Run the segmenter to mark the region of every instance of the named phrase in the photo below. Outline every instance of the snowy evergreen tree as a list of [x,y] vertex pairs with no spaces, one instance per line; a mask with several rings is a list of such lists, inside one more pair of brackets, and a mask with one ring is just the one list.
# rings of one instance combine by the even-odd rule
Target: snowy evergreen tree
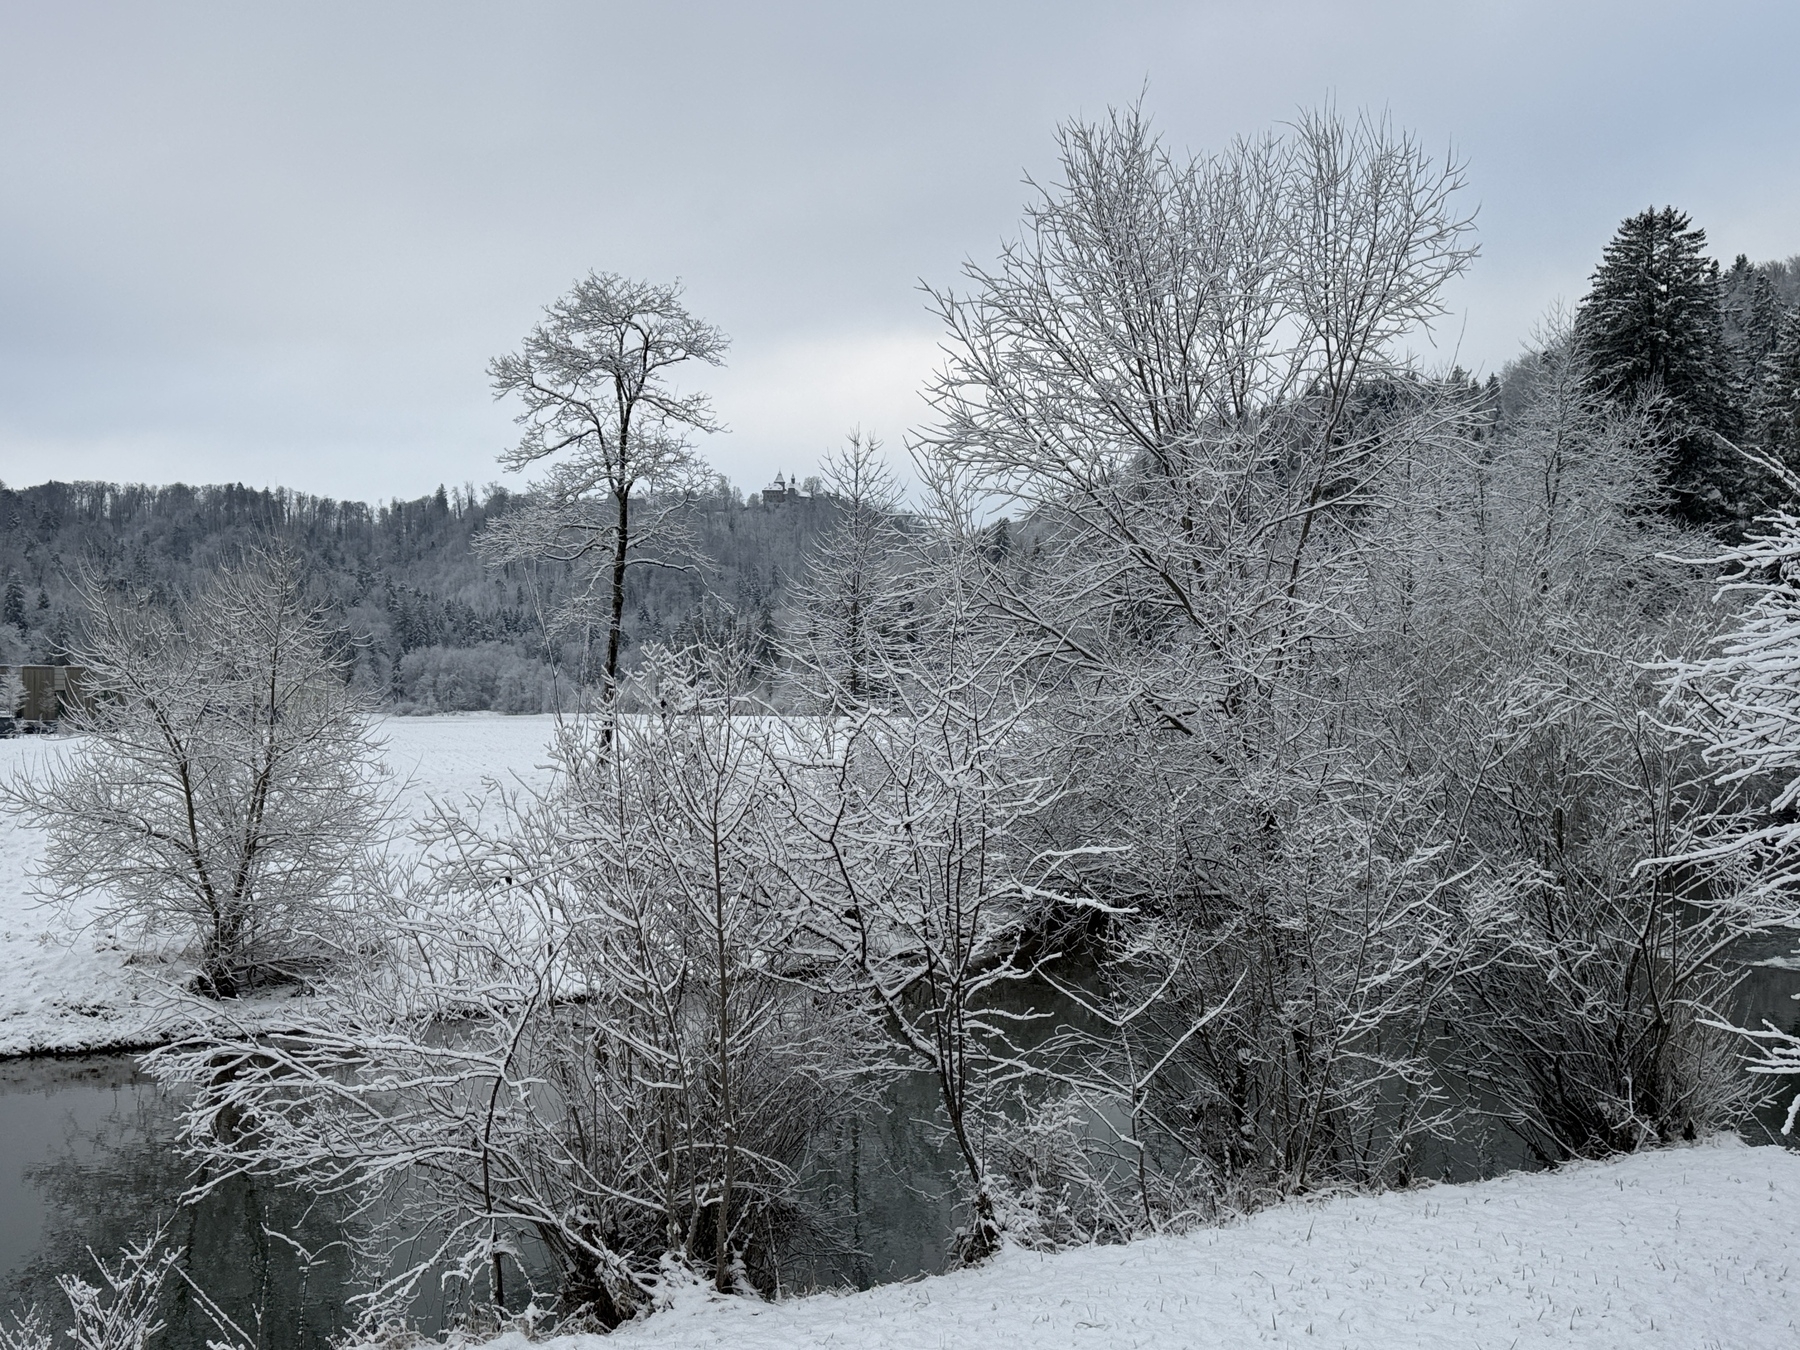
[[1759,370],[1751,411],[1755,440],[1762,451],[1791,470],[1800,470],[1800,309],[1785,314]]
[[3,602],[0,602],[0,622],[13,625],[22,629],[26,623],[25,598],[25,587],[16,572],[9,576],[5,589]]
[[1725,340],[1719,268],[1705,253],[1706,236],[1685,213],[1668,207],[1646,210],[1622,223],[1592,278],[1593,288],[1577,310],[1577,332],[1595,389],[1619,405],[1648,402],[1672,447],[1664,478],[1677,515],[1694,522],[1717,524],[1744,513],[1745,471],[1721,439],[1737,432],[1730,357]]
[[1759,383],[1762,365],[1772,351],[1788,308],[1776,288],[1769,264],[1754,265],[1741,253],[1721,280],[1725,339],[1735,359],[1734,373],[1741,402],[1751,400]]

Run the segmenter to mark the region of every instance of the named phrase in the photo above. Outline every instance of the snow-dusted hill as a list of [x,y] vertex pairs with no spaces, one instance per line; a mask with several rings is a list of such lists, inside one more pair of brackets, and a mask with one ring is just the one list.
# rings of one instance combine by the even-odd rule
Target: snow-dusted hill
[[[32,894],[27,873],[41,846],[41,837],[9,814],[0,814],[0,1057],[34,1052],[94,1050],[142,1045],[164,1037],[182,1024],[180,1010],[171,1007],[169,986],[189,973],[177,954],[153,954],[95,924],[92,904],[68,913],[39,906]],[[456,804],[482,791],[484,780],[543,782],[553,718],[546,716],[508,717],[478,715],[381,719],[377,727],[398,794],[397,807],[402,818],[419,819],[433,800]],[[73,738],[0,739],[0,776],[26,769],[44,757],[69,753]],[[252,1000],[236,1011],[256,1013]],[[263,1009],[278,1020],[280,1009]]]
[[[1474,1184],[1280,1206],[1235,1224],[1182,1236],[1048,1255],[1007,1250],[991,1267],[846,1295],[826,1295],[770,1304],[683,1289],[668,1309],[608,1337],[568,1337],[537,1343],[532,1350],[669,1350],[716,1346],[740,1350],[1090,1350],[1172,1350],[1247,1346],[1356,1347],[1360,1350],[1471,1350],[1542,1346],[1651,1350],[1769,1350],[1800,1345],[1800,1155],[1726,1140]],[[527,1350],[524,1337],[507,1335],[487,1350]]]

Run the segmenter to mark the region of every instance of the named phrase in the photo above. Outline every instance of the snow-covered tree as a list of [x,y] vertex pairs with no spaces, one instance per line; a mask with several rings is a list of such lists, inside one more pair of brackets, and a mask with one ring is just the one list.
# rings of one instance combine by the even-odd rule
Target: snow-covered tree
[[1663,427],[1673,446],[1673,459],[1664,478],[1684,519],[1698,524],[1729,519],[1743,507],[1743,467],[1719,440],[1738,434],[1730,351],[1726,348],[1718,264],[1705,254],[1706,236],[1685,213],[1667,207],[1646,210],[1624,221],[1606,249],[1576,316],[1576,335],[1597,392],[1622,406],[1645,404]]
[[927,1074],[936,1087],[941,1121],[965,1169],[969,1214],[956,1254],[969,1262],[987,1258],[1000,1242],[1001,1222],[990,1177],[986,1134],[1001,1105],[1002,1084],[1018,1076],[1017,1026],[1031,1015],[1001,1010],[994,995],[1025,977],[1033,964],[1024,955],[1025,917],[1054,895],[1054,878],[1066,855],[1034,847],[1030,825],[1055,795],[1054,787],[1020,765],[1019,746],[1035,709],[1000,677],[1004,655],[981,641],[965,601],[942,596],[927,637],[925,667],[896,680],[890,707],[860,710],[806,760],[790,766],[788,774],[795,829],[787,867],[794,889],[806,899],[809,926],[829,966],[816,982],[833,994],[859,994],[889,1033],[901,1067]]
[[905,535],[899,520],[900,502],[896,480],[880,454],[880,441],[853,431],[844,447],[828,455],[821,466],[821,484],[836,508],[838,518],[807,560],[806,571],[794,594],[796,638],[793,655],[810,700],[830,713],[855,710],[890,693],[884,682],[909,609],[901,563]]
[[686,364],[721,365],[728,341],[718,329],[693,316],[683,305],[679,286],[644,283],[612,274],[590,274],[546,309],[544,320],[527,335],[519,352],[496,358],[489,367],[496,398],[515,397],[523,404],[520,441],[500,462],[514,471],[548,463],[525,505],[494,522],[482,537],[481,548],[495,562],[544,558],[574,565],[579,584],[562,602],[563,624],[604,631],[603,698],[613,700],[619,683],[627,572],[634,567],[687,565],[682,524],[688,493],[708,486],[689,435],[719,430],[707,397],[672,385],[676,369]]
[[[64,1332],[79,1350],[146,1350],[166,1328],[159,1309],[163,1289],[181,1253],[163,1245],[160,1232],[121,1252],[112,1266],[94,1256],[98,1285],[74,1273],[58,1275],[57,1283],[68,1305],[70,1326]],[[15,1313],[12,1327],[0,1327],[0,1350],[51,1350],[54,1336],[40,1309],[32,1309]],[[213,1342],[223,1350],[241,1350],[230,1339]],[[197,1291],[203,1309],[216,1313],[202,1291]]]
[[1130,861],[1106,879],[1120,901],[1188,930],[1195,954],[1161,1024],[1176,1036],[1237,993],[1230,1009],[1185,1044],[1180,1105],[1166,1112],[1222,1186],[1291,1188],[1379,1170],[1361,1114],[1392,1083],[1421,1077],[1418,1037],[1444,932],[1414,840],[1383,832],[1393,793],[1366,783],[1369,751],[1358,729],[1379,724],[1405,691],[1368,663],[1371,552],[1404,541],[1389,512],[1398,474],[1438,475],[1459,450],[1466,406],[1405,369],[1398,344],[1440,311],[1441,288],[1472,256],[1454,200],[1461,176],[1384,123],[1306,115],[1287,136],[1241,143],[1214,157],[1178,159],[1134,112],[1063,131],[1061,183],[1044,191],[995,268],[969,268],[970,292],[938,297],[950,337],[925,457],[1015,519],[1016,547],[982,579],[983,603],[1016,632],[1027,666],[1057,700],[1039,722],[1054,768],[1075,786],[1058,806],[1054,832],[1065,840],[1131,844]]
[[[1759,532],[1718,559],[1725,569],[1720,593],[1741,606],[1709,652],[1693,655],[1674,667],[1669,696],[1722,786],[1733,790],[1738,809],[1715,817],[1710,832],[1691,843],[1684,856],[1691,865],[1724,875],[1717,901],[1728,903],[1746,932],[1800,930],[1800,828],[1793,809],[1800,798],[1800,519],[1783,511],[1765,519]],[[1745,1031],[1760,1049],[1750,1071],[1767,1076],[1800,1076],[1800,1040],[1785,1029],[1767,1025]],[[1791,1132],[1800,1113],[1800,1093],[1795,1094],[1783,1128]]]
[[[152,1059],[158,1075],[197,1089],[185,1126],[190,1147],[209,1160],[205,1187],[248,1173],[343,1196],[385,1217],[367,1254],[378,1277],[364,1299],[371,1319],[406,1301],[423,1280],[453,1271],[469,1304],[499,1308],[552,1300],[564,1318],[609,1328],[652,1305],[675,1267],[706,1271],[720,1289],[750,1292],[777,1279],[782,1239],[811,1222],[797,1175],[816,1131],[857,1098],[864,1023],[850,1002],[819,997],[804,984],[803,915],[781,885],[770,724],[745,712],[731,675],[685,658],[656,657],[641,669],[631,697],[653,713],[564,723],[554,750],[559,774],[550,789],[489,802],[489,815],[446,811],[430,832],[429,870],[364,937],[387,958],[337,986],[316,1021],[295,1034],[176,1046]],[[527,1246],[547,1254],[554,1288],[532,1288]]]
[[0,718],[15,719],[23,714],[27,697],[27,689],[21,673],[15,668],[9,667],[4,675],[0,677]]
[[200,993],[227,998],[269,980],[302,976],[338,955],[346,888],[384,825],[383,775],[362,700],[345,687],[343,668],[291,562],[270,554],[221,571],[200,594],[168,603],[89,579],[87,632],[71,655],[86,671],[87,699],[66,717],[79,736],[69,753],[0,788],[9,804],[46,833],[48,844],[37,876],[45,894],[60,901],[98,895],[105,921],[194,944]]
[[[1751,404],[1752,431],[1757,448],[1792,474],[1800,474],[1800,308],[1783,314],[1768,350],[1755,373],[1757,377]],[[1785,498],[1792,510],[1794,486],[1782,479]]]
[[0,622],[22,629],[26,623],[25,589],[22,581],[16,572],[8,576],[3,596],[0,600]]
[[1734,394],[1741,405],[1753,402],[1762,364],[1774,346],[1781,323],[1788,310],[1767,267],[1754,266],[1741,253],[1720,280],[1725,339],[1734,361]]
[[1693,546],[1656,508],[1657,428],[1640,410],[1621,410],[1594,390],[1566,327],[1554,321],[1509,373],[1505,414],[1471,446],[1468,467],[1408,512],[1409,621],[1381,654],[1391,679],[1412,691],[1388,742],[1393,763],[1433,789],[1435,819],[1420,822],[1465,875],[1454,903],[1458,949],[1443,1009],[1456,1031],[1437,1053],[1469,1119],[1494,1118],[1545,1161],[1624,1149],[1729,1125],[1744,1102],[1723,1039],[1707,1026],[1734,978],[1723,945],[1735,929],[1728,916],[1697,903],[1709,894],[1707,879],[1668,860],[1708,819],[1716,798],[1699,757],[1661,723],[1653,663],[1695,647],[1709,630],[1704,581],[1672,558]]

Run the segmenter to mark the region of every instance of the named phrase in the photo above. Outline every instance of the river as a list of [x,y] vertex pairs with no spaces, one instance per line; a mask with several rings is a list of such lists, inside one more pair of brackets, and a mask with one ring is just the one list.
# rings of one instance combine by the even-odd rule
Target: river
[[[54,1277],[63,1272],[94,1275],[90,1249],[106,1257],[164,1224],[185,1270],[266,1350],[320,1350],[351,1322],[351,1258],[339,1241],[345,1231],[331,1206],[266,1185],[234,1182],[194,1207],[175,1203],[189,1183],[188,1168],[174,1147],[178,1102],[138,1071],[130,1055],[0,1060],[0,1307],[62,1309]],[[922,1123],[931,1113],[933,1085],[916,1077],[897,1084],[876,1112],[835,1125],[829,1162],[817,1171],[816,1184],[836,1190],[837,1207],[849,1213],[854,1254],[794,1253],[788,1264],[795,1284],[865,1286],[941,1270],[952,1222],[956,1161]],[[1800,969],[1757,963],[1740,991],[1739,1017],[1793,1027],[1800,1018]],[[179,1280],[169,1296],[169,1326],[156,1350],[201,1350],[219,1334]],[[1745,1130],[1754,1142],[1769,1142],[1783,1112],[1770,1106]],[[445,1308],[426,1304],[414,1310],[422,1331],[441,1330]],[[1746,954],[1754,960],[1778,959],[1792,944],[1781,941]],[[1470,1158],[1453,1170],[1466,1176],[1492,1169]]]
[[[55,1277],[70,1272],[99,1283],[90,1250],[111,1261],[119,1249],[166,1225],[166,1241],[181,1252],[178,1270],[187,1274],[265,1350],[319,1350],[354,1321],[352,1267],[341,1216],[332,1206],[265,1183],[234,1181],[192,1206],[176,1204],[191,1179],[176,1144],[180,1100],[138,1070],[130,1054],[0,1060],[0,1308],[21,1312],[34,1306],[60,1314],[65,1306]],[[877,1111],[835,1125],[812,1179],[845,1215],[854,1253],[796,1251],[787,1258],[788,1279],[804,1286],[867,1286],[940,1270],[952,1221],[957,1160],[921,1122],[929,1117],[935,1085],[915,1076],[893,1085]],[[168,1325],[155,1350],[201,1350],[220,1333],[179,1276],[170,1286]],[[412,1319],[428,1335],[443,1329],[447,1309],[433,1296],[413,1308]]]

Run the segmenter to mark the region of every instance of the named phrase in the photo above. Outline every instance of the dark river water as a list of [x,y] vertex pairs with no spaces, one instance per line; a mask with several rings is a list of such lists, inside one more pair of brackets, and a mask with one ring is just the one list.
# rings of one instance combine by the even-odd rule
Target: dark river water
[[[181,1265],[266,1350],[317,1350],[349,1325],[350,1258],[336,1242],[344,1230],[331,1206],[267,1186],[232,1184],[194,1207],[174,1203],[189,1183],[188,1167],[174,1149],[176,1102],[137,1071],[130,1055],[0,1061],[0,1309],[64,1309],[54,1278],[64,1272],[93,1275],[92,1250],[107,1258],[165,1224],[167,1241],[181,1252]],[[941,1270],[952,1222],[955,1161],[921,1122],[930,1115],[933,1087],[916,1078],[897,1085],[878,1111],[834,1125],[831,1158],[817,1182],[836,1191],[834,1208],[849,1214],[855,1256],[795,1254],[791,1267],[796,1285],[868,1285]],[[1740,993],[1739,1016],[1753,1024],[1765,1018],[1786,1029],[1800,1023],[1800,970],[1756,964]],[[155,1350],[200,1350],[219,1334],[178,1279],[171,1287],[168,1326]],[[1773,1105],[1746,1131],[1755,1142],[1769,1142],[1783,1110]],[[1483,1157],[1441,1170],[1466,1175],[1488,1172],[1510,1160]],[[428,1305],[414,1310],[423,1331],[441,1330],[447,1309]],[[1753,960],[1779,957],[1793,948],[1785,940],[1747,954]]]
[[[179,1101],[138,1070],[129,1054],[0,1061],[0,1309],[66,1311],[55,1277],[71,1272],[99,1284],[91,1251],[111,1261],[119,1250],[164,1226],[166,1243],[180,1251],[179,1266],[265,1350],[317,1350],[354,1321],[352,1259],[339,1241],[347,1230],[332,1206],[265,1183],[233,1182],[193,1206],[175,1203],[190,1183],[189,1165],[175,1148]],[[812,1183],[827,1190],[856,1254],[796,1252],[788,1255],[788,1276],[798,1286],[865,1286],[941,1270],[952,1221],[957,1160],[922,1123],[930,1114],[936,1086],[916,1077],[894,1085],[878,1111],[834,1124]],[[167,1325],[154,1350],[202,1350],[220,1332],[179,1276],[169,1286]],[[430,1297],[412,1310],[416,1325],[428,1334],[442,1330],[458,1309]]]

